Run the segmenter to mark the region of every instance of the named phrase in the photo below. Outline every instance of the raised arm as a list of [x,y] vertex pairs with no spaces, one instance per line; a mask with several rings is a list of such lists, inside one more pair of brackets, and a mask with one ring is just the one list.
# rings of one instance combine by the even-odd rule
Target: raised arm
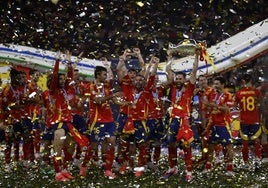
[[192,70],[189,81],[191,82],[189,83],[195,84],[196,82],[197,73],[199,60],[199,53],[200,55],[199,49],[196,49],[195,55],[195,59],[194,61]]
[[73,80],[74,74],[74,68],[71,61],[71,53],[67,50],[65,53],[65,58],[67,62],[66,67],[67,74],[66,85],[67,85]]
[[107,58],[103,57],[102,56],[101,60],[103,64],[107,70],[107,80],[108,82],[112,82],[114,79],[114,75],[111,68],[110,64],[108,62]]
[[138,59],[140,67],[142,68],[146,65],[145,64],[144,60],[142,56],[139,48],[134,48],[133,51],[136,55]]
[[52,72],[52,77],[49,87],[50,90],[53,91],[56,89],[57,89],[58,85],[57,86],[58,82],[58,78],[59,68],[59,64],[60,60],[61,52],[57,52],[57,55],[56,60],[54,65],[53,74]]
[[155,57],[152,57],[150,63],[154,64],[153,65],[152,68],[151,75],[156,75],[157,74],[157,70],[159,62],[160,61],[159,58]]
[[139,74],[144,76],[144,77],[148,76],[147,74],[146,76],[148,67],[146,67],[144,60],[142,56],[139,48],[134,48],[133,51],[137,58],[138,58],[138,62],[141,70],[139,73]]
[[170,85],[174,80],[174,73],[171,68],[172,61],[171,60],[169,61],[168,62],[166,66],[166,75],[167,81],[166,85]]
[[119,61],[117,66],[116,69],[119,82],[121,82],[121,81],[123,78],[127,73],[127,68],[125,64],[125,60],[128,52],[127,51],[126,49],[123,54],[123,56],[122,54],[119,58]]
[[[151,57],[149,64],[146,66],[145,71],[143,75],[147,80],[150,75],[155,75],[157,72],[157,70],[159,62],[159,58],[152,56],[154,57]],[[152,68],[152,72],[151,70]]]

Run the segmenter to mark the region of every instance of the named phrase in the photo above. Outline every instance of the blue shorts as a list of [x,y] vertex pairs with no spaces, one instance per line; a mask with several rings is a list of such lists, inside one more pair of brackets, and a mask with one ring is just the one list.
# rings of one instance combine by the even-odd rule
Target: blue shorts
[[86,122],[83,116],[77,115],[73,115],[73,121],[72,123],[77,130],[81,133],[83,134],[87,129]]
[[219,126],[216,125],[212,126],[210,130],[211,130],[210,137],[209,135],[208,143],[212,144],[216,144],[220,143],[224,146],[232,143],[231,132],[229,128],[229,126]]
[[33,130],[41,130],[42,129],[42,125],[41,124],[43,123],[41,123],[37,120],[33,122]]
[[44,128],[41,139],[47,141],[53,140],[54,138],[54,130],[51,128],[46,128],[45,126],[45,130]]
[[147,139],[150,140],[157,140],[161,141],[164,137],[165,133],[166,133],[164,123],[163,125],[163,121],[160,117],[159,119],[151,119],[147,120],[146,124],[149,130],[148,137]]
[[167,138],[166,143],[169,144],[177,141],[176,137],[180,128],[181,122],[180,124],[180,119],[176,118],[172,118],[174,119],[171,119],[171,121],[167,131]]
[[19,133],[26,136],[31,134],[33,128],[33,124],[31,120],[32,119],[30,119],[24,118],[26,119],[22,119],[21,122],[16,122],[18,123],[13,124],[13,129],[15,133]]
[[260,124],[250,124],[252,125],[241,124],[240,127],[240,135],[243,140],[255,140],[255,139],[260,137],[262,132],[261,129],[261,128]]
[[134,123],[135,131],[134,136],[136,144],[137,143],[142,143],[146,141],[147,141],[148,137],[148,130],[145,120],[144,121],[140,120],[137,121],[137,120],[132,123]]
[[126,114],[121,113],[118,115],[117,122],[117,132],[118,134],[122,134],[124,126],[127,121],[128,117]]
[[96,122],[90,134],[90,141],[95,142],[99,142],[103,140],[104,140],[105,137],[108,137],[115,136],[116,128],[116,126],[114,122],[103,123],[97,122]]

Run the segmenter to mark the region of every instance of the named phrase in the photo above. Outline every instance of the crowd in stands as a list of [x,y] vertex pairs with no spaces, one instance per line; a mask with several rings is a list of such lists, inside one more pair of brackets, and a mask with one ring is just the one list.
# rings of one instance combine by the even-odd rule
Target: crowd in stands
[[12,43],[35,47],[55,51],[65,49],[70,50],[73,55],[77,55],[81,52],[84,52],[84,56],[93,59],[98,59],[104,56],[109,60],[115,58],[125,50],[123,49],[137,47],[141,49],[145,56],[152,54],[160,58],[160,62],[166,60],[166,50],[169,42],[176,43],[185,38],[192,38],[198,40],[206,40],[208,47],[243,30],[250,26],[263,20],[267,17],[267,2],[263,0],[253,1],[197,1],[193,0],[185,1],[178,1],[162,0],[158,1],[148,0],[141,1],[133,0],[105,1],[106,0],[80,1],[63,0],[53,1],[46,0],[38,1],[21,1],[17,0],[13,1],[1,1],[1,8],[0,21],[1,25],[0,38],[0,43]]

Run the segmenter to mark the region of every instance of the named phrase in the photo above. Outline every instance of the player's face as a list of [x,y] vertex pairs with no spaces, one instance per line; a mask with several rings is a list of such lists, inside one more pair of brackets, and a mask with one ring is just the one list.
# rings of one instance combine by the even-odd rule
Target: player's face
[[201,88],[202,88],[207,86],[207,79],[204,77],[199,77],[198,84]]
[[186,80],[182,74],[177,74],[176,76],[175,74],[174,82],[177,88],[181,88],[184,84]]
[[65,76],[64,75],[60,75],[58,78],[58,84],[59,88],[64,88],[65,82]]
[[98,75],[98,80],[102,83],[106,82],[107,76],[107,72],[105,71],[101,71]]
[[135,81],[135,83],[134,83],[137,90],[142,90],[145,84],[145,80],[144,77],[140,76],[136,76]]
[[136,75],[137,75],[136,71],[132,70],[134,71],[130,70],[132,71],[128,71],[128,75],[131,80],[135,80]]
[[78,71],[74,71],[73,79],[76,81],[78,81],[80,79],[80,75]]
[[18,79],[19,85],[23,86],[27,83],[27,79],[26,74],[22,73],[21,72],[18,76]]
[[218,91],[222,91],[222,90],[224,87],[224,85],[219,82],[221,81],[215,80],[214,80],[213,84],[214,88]]

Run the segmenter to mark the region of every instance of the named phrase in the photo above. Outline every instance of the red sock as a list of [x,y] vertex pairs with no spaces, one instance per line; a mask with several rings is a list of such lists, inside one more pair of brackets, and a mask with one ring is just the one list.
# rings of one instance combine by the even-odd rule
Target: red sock
[[115,148],[113,147],[109,147],[106,152],[106,158],[105,163],[106,161],[105,166],[105,170],[110,170],[112,169],[113,159],[114,161]]
[[210,162],[206,162],[205,167],[207,170],[213,169],[212,168],[212,163]]
[[187,172],[188,171],[192,171],[192,155],[191,148],[189,147],[184,147],[185,162]]
[[123,164],[123,163],[128,161],[130,160],[129,157],[129,143],[125,141],[121,141],[120,143],[120,147],[119,147],[120,149],[118,159],[119,164]]
[[59,173],[61,171],[61,167],[62,163],[61,157],[53,156],[53,160],[54,168],[55,173]]
[[262,151],[261,145],[260,141],[255,141],[254,146],[254,151],[255,157],[259,158],[260,159],[261,159]]
[[138,159],[138,167],[144,166],[145,165],[147,161],[147,156],[146,158],[147,150],[146,152],[147,146],[146,148],[146,143],[142,143],[138,145],[139,152]]
[[76,148],[76,153],[75,157],[76,159],[80,159],[82,151],[81,152],[81,148],[78,144]]
[[34,141],[33,141],[35,152],[39,153],[40,152],[40,148],[41,134],[41,130],[38,130],[34,131]]
[[64,154],[64,161],[63,165],[65,169],[67,169],[69,164],[72,160],[72,154],[68,151],[66,147],[65,146],[63,150]]
[[233,163],[228,163],[227,166],[227,171],[233,171]]
[[154,158],[154,163],[157,164],[159,160],[161,152],[161,147],[160,146],[156,146],[154,149],[154,153],[153,160]]
[[92,160],[92,153],[90,147],[88,146],[86,151],[84,159],[81,165],[82,167],[86,167],[86,166],[90,160],[91,158]]
[[12,144],[6,144],[6,149],[4,151],[5,157],[5,161],[8,165],[11,161],[11,150]]
[[22,148],[23,150],[23,154],[24,158],[22,159],[26,160],[29,160],[29,154],[30,148],[29,150],[30,144],[29,143],[25,141],[23,144]]
[[243,161],[246,162],[248,162],[249,158],[249,151],[248,142],[246,141],[242,141],[242,151],[241,149],[242,153]]
[[14,147],[13,145],[14,149],[14,159],[15,161],[19,161],[20,156],[19,155],[20,145],[20,141],[19,140],[15,140],[14,143]]
[[215,154],[218,158],[220,154],[220,153],[223,149],[222,145],[218,144],[217,144],[215,148]]
[[33,162],[35,157],[34,156],[34,148],[33,139],[29,138],[25,138],[24,141],[23,146],[24,160],[31,160],[29,161]]
[[177,147],[173,147],[169,146],[168,149],[168,157],[169,167],[172,168],[177,164]]

